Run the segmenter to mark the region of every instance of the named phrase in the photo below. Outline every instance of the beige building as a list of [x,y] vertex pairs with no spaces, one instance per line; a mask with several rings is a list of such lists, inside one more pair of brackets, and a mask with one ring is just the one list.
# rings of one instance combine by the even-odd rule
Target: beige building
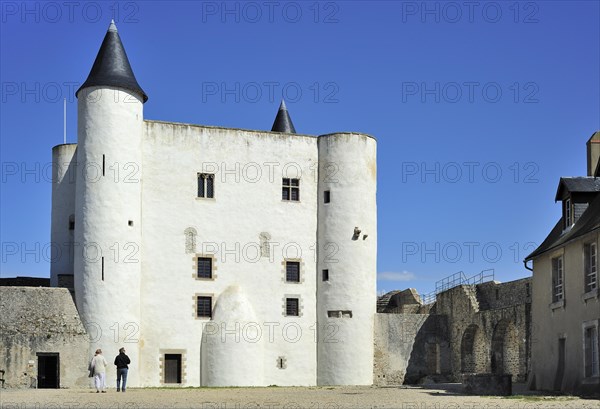
[[564,177],[560,179],[555,201],[562,202],[562,217],[544,241],[524,262],[533,261],[533,285],[532,320],[533,324],[530,386],[535,389],[560,391],[568,393],[598,393],[600,389],[599,340],[600,306],[598,283],[598,247],[600,232],[600,132],[595,132],[587,143],[587,163],[588,175],[584,177]]

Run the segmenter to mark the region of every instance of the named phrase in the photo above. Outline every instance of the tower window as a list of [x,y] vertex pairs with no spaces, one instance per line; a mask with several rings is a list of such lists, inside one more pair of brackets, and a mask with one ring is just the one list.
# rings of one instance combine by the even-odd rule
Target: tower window
[[325,191],[324,192],[324,203],[330,203],[331,195],[329,190]]
[[299,194],[299,179],[283,178],[282,181],[282,200],[289,201],[300,201]]
[[208,296],[197,296],[197,317],[208,318],[212,318],[212,297]]
[[68,229],[72,231],[74,230],[75,224],[75,220],[74,215],[70,215],[69,218]]
[[134,224],[135,223],[131,220],[128,221],[128,226],[132,227]]
[[296,282],[296,283],[300,282],[300,262],[294,261],[286,261],[286,281],[289,282]]
[[203,198],[214,198],[214,174],[200,173],[198,175],[198,197]]
[[208,257],[198,257],[197,260],[197,277],[200,278],[208,278],[208,279],[212,278],[212,258]]
[[329,271],[328,269],[324,269],[323,271],[322,269],[322,281],[329,281]]
[[297,298],[286,298],[286,316],[299,316],[299,299]]

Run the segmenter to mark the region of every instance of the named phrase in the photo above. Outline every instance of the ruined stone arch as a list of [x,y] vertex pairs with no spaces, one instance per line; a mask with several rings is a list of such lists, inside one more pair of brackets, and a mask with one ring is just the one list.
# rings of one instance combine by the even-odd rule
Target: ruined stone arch
[[519,373],[519,345],[518,334],[515,326],[509,319],[502,319],[495,326],[492,338],[491,349],[491,371],[496,374],[512,374],[515,379]]
[[488,355],[486,351],[486,347],[485,338],[482,330],[475,324],[471,324],[464,331],[461,342],[461,372],[466,373],[482,373],[486,372],[487,362]]
[[197,233],[196,229],[192,227],[189,227],[184,230],[185,240],[185,252],[188,253],[196,253],[196,243]]

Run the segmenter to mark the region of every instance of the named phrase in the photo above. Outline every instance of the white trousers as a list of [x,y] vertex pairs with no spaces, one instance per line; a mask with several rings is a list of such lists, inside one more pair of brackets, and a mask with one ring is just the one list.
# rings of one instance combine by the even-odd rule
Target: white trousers
[[104,373],[95,373],[94,376],[94,380],[95,386],[97,390],[103,390],[106,388],[105,381],[106,374]]

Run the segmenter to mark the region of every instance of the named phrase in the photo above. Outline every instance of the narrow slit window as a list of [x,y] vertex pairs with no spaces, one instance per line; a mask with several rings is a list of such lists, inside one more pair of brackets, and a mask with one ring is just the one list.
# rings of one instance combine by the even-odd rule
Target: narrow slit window
[[103,153],[102,158],[102,176],[105,176],[105,156]]
[[329,190],[325,191],[324,192],[324,203],[330,203],[331,198],[331,194]]
[[329,281],[329,271],[328,269],[324,269],[323,271],[322,269],[322,281]]
[[103,282],[104,280],[104,257],[102,257],[101,260],[101,278]]

